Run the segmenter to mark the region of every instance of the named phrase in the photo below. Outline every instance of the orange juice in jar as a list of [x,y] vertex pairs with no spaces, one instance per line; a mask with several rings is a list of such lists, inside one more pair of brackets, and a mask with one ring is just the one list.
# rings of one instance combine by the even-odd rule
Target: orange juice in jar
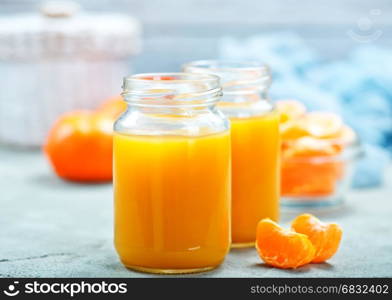
[[230,144],[229,123],[215,107],[221,95],[218,78],[210,75],[175,73],[173,74],[142,74],[129,77],[124,80],[124,90],[123,95],[128,104],[128,109],[115,124],[114,149],[115,246],[122,262],[126,267],[141,271],[156,273],[189,273],[209,270],[217,266],[222,262],[230,247],[230,162]]
[[183,70],[194,73],[213,74],[220,76],[223,90],[223,99],[217,106],[231,120],[232,175],[232,247],[246,247],[254,245],[257,224],[260,219],[267,218],[277,221],[279,217],[279,210],[280,168],[279,163],[280,149],[279,116],[268,99],[267,93],[271,80],[269,69],[266,65],[257,63],[228,62],[222,61],[196,61],[185,65]]

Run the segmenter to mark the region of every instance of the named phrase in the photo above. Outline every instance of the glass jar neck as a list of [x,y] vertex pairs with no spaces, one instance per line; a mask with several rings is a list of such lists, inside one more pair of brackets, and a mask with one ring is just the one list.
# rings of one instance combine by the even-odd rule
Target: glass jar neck
[[269,101],[268,91],[267,90],[261,91],[256,90],[258,91],[252,90],[254,91],[249,91],[234,93],[227,92],[223,91],[223,95],[221,100],[220,103],[224,102],[225,103],[239,103],[237,104],[246,103],[252,103],[260,101]]
[[147,112],[151,111],[155,112],[159,111],[171,113],[182,113],[185,111],[199,111],[214,106],[220,99],[222,95],[219,79],[217,76],[206,74],[167,73],[166,73],[156,73],[152,74],[139,74],[124,78],[123,90],[122,94],[125,100],[131,108],[137,109]]
[[180,117],[185,118],[189,118],[196,117],[200,115],[209,113],[215,109],[216,103],[202,106],[163,106],[141,105],[128,104],[128,113],[135,113],[139,114],[148,115],[152,117],[169,118],[178,118]]
[[212,74],[218,76],[220,79],[223,92],[222,102],[232,102],[236,103],[263,100],[268,99],[268,90],[271,84],[271,76],[269,67],[264,64],[256,62],[240,62],[211,60],[207,60],[205,61],[195,61],[184,65],[182,69],[186,72],[201,74]]

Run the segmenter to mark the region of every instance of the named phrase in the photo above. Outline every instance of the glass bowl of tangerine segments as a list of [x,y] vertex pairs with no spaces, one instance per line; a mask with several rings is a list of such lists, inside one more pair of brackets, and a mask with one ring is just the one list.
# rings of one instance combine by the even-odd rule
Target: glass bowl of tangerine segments
[[354,130],[344,123],[339,115],[329,112],[318,111],[308,112],[306,108],[301,102],[294,100],[283,100],[276,103],[277,109],[280,113],[280,131],[282,143],[281,156],[281,204],[283,209],[316,209],[330,207],[337,207],[342,204],[345,196],[351,184],[355,163],[362,154],[360,142]]

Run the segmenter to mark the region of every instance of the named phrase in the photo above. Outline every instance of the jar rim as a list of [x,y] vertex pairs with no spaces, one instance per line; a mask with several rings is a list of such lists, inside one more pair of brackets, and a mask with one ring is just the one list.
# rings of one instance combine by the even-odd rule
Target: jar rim
[[170,73],[143,73],[131,75],[123,78],[123,90],[122,95],[126,101],[141,105],[166,106],[204,106],[218,101],[222,95],[221,90],[219,77],[212,74],[202,74],[178,72]]
[[267,91],[272,82],[270,69],[268,65],[264,63],[256,61],[223,60],[222,60],[200,60],[187,63],[182,66],[182,71],[200,74],[210,74],[217,75],[221,80],[221,84],[224,94],[233,95],[249,94]]
[[270,72],[270,67],[266,64],[258,61],[254,61],[250,60],[249,61],[233,60],[228,60],[210,59],[208,60],[200,60],[192,61],[183,65],[183,70],[187,70],[206,69],[218,71],[258,71],[256,70],[262,71],[268,73]]

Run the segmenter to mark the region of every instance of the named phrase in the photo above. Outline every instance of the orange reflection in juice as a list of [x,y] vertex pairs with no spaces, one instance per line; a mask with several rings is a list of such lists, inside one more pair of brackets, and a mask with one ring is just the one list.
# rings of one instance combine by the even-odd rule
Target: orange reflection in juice
[[280,154],[279,115],[274,112],[260,116],[245,118],[230,118],[231,122],[232,140],[232,242],[238,246],[254,243],[256,232],[256,227],[259,221],[264,218],[269,218],[277,222],[279,215],[279,158]]
[[189,269],[216,266],[222,262],[230,247],[230,136],[228,132],[199,137],[171,136],[147,136],[127,135],[116,133],[114,137],[114,186],[115,208],[115,245],[122,261],[127,267],[141,267],[153,269]]

